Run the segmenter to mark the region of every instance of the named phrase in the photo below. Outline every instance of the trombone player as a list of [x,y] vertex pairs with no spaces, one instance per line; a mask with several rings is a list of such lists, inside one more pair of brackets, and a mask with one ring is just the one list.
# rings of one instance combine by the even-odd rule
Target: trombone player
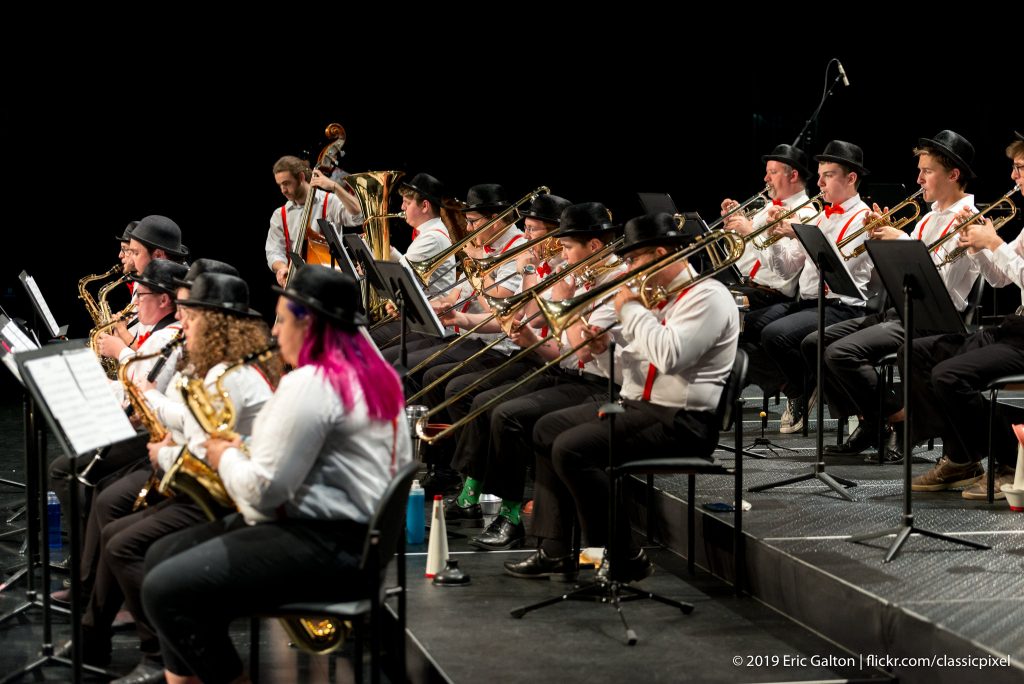
[[[637,294],[625,286],[618,289],[614,301],[626,345],[621,348],[622,398],[626,412],[616,417],[615,453],[650,456],[678,453],[679,444],[687,445],[690,455],[709,459],[717,443],[719,428],[715,411],[734,362],[740,323],[732,295],[724,285],[703,273],[696,280],[686,258],[678,258],[648,277],[645,287],[663,287],[671,293],[663,303],[646,309]],[[588,546],[604,546],[612,540],[608,524],[609,482],[607,476],[608,428],[598,417],[599,402],[590,402],[543,416],[533,429],[537,458],[533,531],[540,541],[539,550],[522,560],[505,562],[505,571],[513,577],[574,579],[578,571],[570,551],[573,514],[577,513]],[[678,228],[670,213],[637,216],[625,225],[625,243],[619,254],[634,272],[685,248],[692,238]],[[644,552],[631,545],[628,527],[619,520],[614,533],[620,549],[628,548],[623,567],[614,569],[616,579],[633,582],[649,575],[654,569]]]
[[[941,435],[945,453],[935,467],[912,481],[913,491],[935,491],[965,487],[962,496],[967,499],[987,499],[988,480],[993,479],[995,498],[1004,498],[999,485],[1013,482],[1016,442],[1010,424],[1023,421],[1019,409],[997,403],[995,429],[991,438],[991,448],[998,461],[997,472],[985,474],[980,461],[986,456],[989,443],[987,403],[982,393],[992,378],[1024,373],[1024,317],[1019,310],[1005,317],[1001,323],[967,336],[956,334],[915,339],[913,343],[914,407],[913,438]],[[983,219],[971,225],[959,239],[988,282],[997,288],[1012,284],[1024,288],[1024,240],[1019,235],[1011,246],[996,236],[991,222]],[[1005,150],[1012,163],[1011,178],[1019,190],[1024,190],[1024,137],[1017,133],[1014,140]]]
[[[877,362],[884,356],[897,351],[904,340],[902,323],[894,308],[885,312],[851,319],[828,327],[825,332],[826,395],[840,415],[859,415],[861,423],[842,446],[826,446],[825,453],[831,455],[853,455],[876,445],[883,422],[900,409],[901,402],[893,393],[885,397],[886,406],[879,415]],[[966,185],[977,176],[971,167],[975,149],[967,139],[951,130],[943,130],[931,138],[920,138],[913,152],[917,160],[918,175],[917,182],[931,208],[907,233],[891,225],[898,210],[883,210],[875,203],[865,225],[872,239],[918,239],[930,244],[950,231],[961,209],[973,206],[974,196],[966,192]],[[939,271],[957,310],[964,310],[979,269],[968,260],[962,259]],[[807,335],[802,344],[805,358],[813,360],[817,343],[817,332]],[[932,256],[936,264],[943,262],[948,250],[936,249]],[[901,449],[902,440],[896,439],[897,449]],[[899,459],[898,450],[891,458]],[[914,202],[910,197],[903,205]],[[883,440],[890,430],[886,427]],[[918,210],[914,204],[914,217]]]

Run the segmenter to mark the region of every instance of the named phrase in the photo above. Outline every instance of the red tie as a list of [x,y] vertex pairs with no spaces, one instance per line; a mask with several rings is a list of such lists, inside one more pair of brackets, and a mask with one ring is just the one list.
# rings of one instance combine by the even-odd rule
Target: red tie
[[485,254],[489,254],[495,252],[496,250],[489,245],[485,245],[483,249],[484,249]]
[[551,274],[552,270],[550,265],[546,261],[537,268],[537,275],[541,278],[545,278]]
[[841,215],[845,213],[841,205],[833,204],[824,208],[825,217],[830,218],[834,214]]
[[778,199],[772,199],[772,205],[775,206],[782,206],[783,204],[782,200]]
[[414,228],[412,232],[412,238],[410,238],[414,241],[416,240],[419,234],[418,228]]

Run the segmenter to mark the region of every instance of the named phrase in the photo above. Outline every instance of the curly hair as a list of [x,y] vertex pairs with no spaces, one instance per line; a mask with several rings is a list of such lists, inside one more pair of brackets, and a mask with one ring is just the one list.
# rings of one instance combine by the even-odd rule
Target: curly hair
[[[191,345],[187,360],[193,367],[195,377],[204,377],[211,368],[220,363],[234,363],[250,354],[265,349],[271,340],[268,325],[261,319],[238,316],[215,310],[198,307],[190,307],[190,314],[201,321],[199,333]],[[272,386],[276,388],[283,371],[283,362],[276,352],[269,360],[257,364]]]

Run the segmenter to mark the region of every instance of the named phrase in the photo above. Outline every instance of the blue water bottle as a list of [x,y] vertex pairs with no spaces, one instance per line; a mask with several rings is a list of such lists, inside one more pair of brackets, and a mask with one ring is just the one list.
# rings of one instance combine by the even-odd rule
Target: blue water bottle
[[425,493],[418,480],[414,480],[410,492],[407,505],[406,530],[407,544],[422,544],[425,539]]
[[61,528],[61,509],[59,500],[55,492],[49,491],[47,495],[48,545],[50,549],[60,549],[62,545]]

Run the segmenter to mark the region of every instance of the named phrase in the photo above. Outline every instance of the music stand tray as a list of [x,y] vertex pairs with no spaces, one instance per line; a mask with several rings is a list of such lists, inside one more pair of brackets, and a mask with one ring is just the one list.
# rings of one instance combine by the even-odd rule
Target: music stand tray
[[905,420],[903,440],[904,468],[903,512],[897,527],[853,535],[847,541],[857,543],[895,534],[895,538],[882,562],[890,562],[896,555],[912,533],[981,550],[991,549],[987,545],[927,530],[914,524],[912,505],[912,429],[911,384],[912,344],[915,334],[933,334],[965,332],[964,325],[933,262],[926,246],[918,240],[867,241],[867,251],[872,259],[891,300],[902,317],[904,325],[904,365],[900,372],[903,385]]
[[340,237],[333,224],[329,221],[325,219],[316,219],[321,233],[325,238],[328,244],[332,258],[332,264],[336,264],[341,271],[351,277],[358,282],[362,280],[362,276],[357,272],[354,264],[343,245]]

